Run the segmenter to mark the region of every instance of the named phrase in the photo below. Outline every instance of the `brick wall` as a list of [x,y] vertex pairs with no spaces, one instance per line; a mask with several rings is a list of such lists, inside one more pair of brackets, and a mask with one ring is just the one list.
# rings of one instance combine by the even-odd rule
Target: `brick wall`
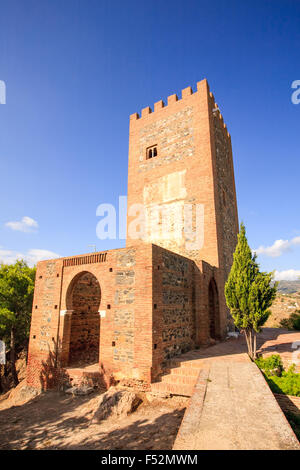
[[[27,380],[31,386],[49,388],[53,386],[61,368],[71,365],[79,365],[99,360],[99,369],[108,379],[112,374],[116,380],[124,380],[128,383],[144,383],[148,384],[159,376],[166,360],[194,347],[198,340],[197,330],[207,334],[202,325],[207,328],[207,311],[203,308],[203,318],[196,315],[196,305],[201,291],[204,299],[208,296],[194,282],[206,279],[193,261],[155,245],[144,244],[137,247],[108,251],[104,260],[83,264],[81,256],[69,267],[64,259],[38,263],[34,304],[30,336],[29,357]],[[44,328],[51,314],[51,321],[48,330]]]
[[51,260],[38,263],[36,276],[32,316],[29,344],[27,375],[28,384],[34,386],[51,387],[56,379],[56,358],[58,329],[59,321],[60,298],[63,264],[63,260]]
[[[112,373],[118,378],[125,377],[150,382],[152,366],[152,246],[145,244],[138,252],[135,248],[112,250],[105,253],[101,260],[94,255],[73,257],[72,262],[67,258],[38,263],[30,337],[27,377],[28,383],[34,387],[51,388],[57,379],[56,375],[60,366],[65,367],[77,361],[81,363],[99,360],[100,370],[109,377]],[[97,334],[99,338],[97,347]]]

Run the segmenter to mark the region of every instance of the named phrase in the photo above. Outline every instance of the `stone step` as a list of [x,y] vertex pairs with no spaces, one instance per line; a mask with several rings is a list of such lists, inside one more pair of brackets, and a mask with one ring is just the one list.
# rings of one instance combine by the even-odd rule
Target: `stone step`
[[194,385],[178,384],[163,382],[156,382],[151,384],[151,391],[154,392],[165,393],[169,393],[173,395],[178,395],[190,397],[192,396],[194,388]]
[[176,384],[193,385],[195,384],[197,380],[198,374],[196,376],[178,375],[172,374],[174,375],[169,374],[161,377],[161,382],[165,383]]
[[180,368],[175,368],[169,369],[169,375],[173,375],[172,376],[176,375],[193,377],[196,379],[199,373],[199,368],[187,367],[178,367]]
[[66,380],[68,381],[71,386],[79,386],[84,383],[88,386],[93,387],[105,388],[105,384],[103,382],[103,377],[100,371],[89,371],[84,369],[76,368],[66,368],[64,371]]
[[203,362],[203,360],[201,359],[194,359],[186,361],[181,361],[178,359],[171,359],[173,360],[169,360],[167,364],[167,368],[171,369],[174,368],[189,368],[187,369],[194,368],[199,368]]

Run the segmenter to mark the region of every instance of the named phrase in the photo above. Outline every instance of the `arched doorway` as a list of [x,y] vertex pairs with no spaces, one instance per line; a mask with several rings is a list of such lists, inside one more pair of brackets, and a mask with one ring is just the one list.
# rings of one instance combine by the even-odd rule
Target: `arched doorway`
[[216,283],[214,279],[211,279],[209,286],[208,292],[209,308],[209,331],[211,339],[220,339],[220,327],[219,308],[219,304],[218,291]]
[[101,292],[100,285],[96,277],[89,272],[82,272],[74,278],[69,287],[67,294],[67,309],[72,311],[71,319],[70,332],[69,354],[68,365],[76,365],[91,364],[99,361],[100,320],[99,309],[101,298]]

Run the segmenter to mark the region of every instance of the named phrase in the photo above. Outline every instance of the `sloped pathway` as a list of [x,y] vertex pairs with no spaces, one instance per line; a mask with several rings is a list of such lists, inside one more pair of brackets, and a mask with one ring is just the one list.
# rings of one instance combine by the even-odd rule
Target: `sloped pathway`
[[259,369],[250,360],[247,355],[241,353],[239,340],[222,343],[209,349],[209,354],[199,351],[198,355],[199,367],[202,364],[197,382],[174,445],[175,450],[214,450],[218,449],[235,450],[250,450],[273,449],[279,450],[300,449],[298,441]]

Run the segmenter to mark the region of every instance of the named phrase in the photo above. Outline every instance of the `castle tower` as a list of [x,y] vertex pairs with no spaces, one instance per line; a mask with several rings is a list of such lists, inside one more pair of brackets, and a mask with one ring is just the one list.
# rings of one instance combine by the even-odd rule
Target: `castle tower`
[[[190,87],[183,90],[181,101],[175,95],[169,96],[167,107],[161,101],[155,104],[153,113],[149,107],[143,110],[140,118],[136,113],[130,119],[128,189],[127,240],[126,248],[42,261],[37,266],[30,336],[27,373],[27,383],[32,387],[47,389],[55,386],[63,378],[76,379],[76,374],[106,386],[114,379],[149,390],[150,384],[160,379],[170,359],[203,344],[225,337],[228,322],[224,291],[224,285],[230,269],[237,238],[238,220],[230,137],[206,80],[197,83],[197,90],[194,94]],[[77,367],[78,363],[92,366],[92,371]]]
[[[224,295],[224,284],[231,267],[233,253],[236,245],[238,228],[238,220],[231,140],[224,121],[206,80],[197,83],[197,91],[193,93],[191,87],[182,90],[182,99],[178,100],[176,95],[169,96],[167,106],[161,101],[155,103],[153,113],[150,107],[144,108],[140,116],[136,113],[130,116],[128,187],[127,246],[136,245],[142,241],[155,244],[193,260],[203,275],[206,263],[214,269],[217,286],[221,313],[220,326],[222,337],[226,323],[226,309]],[[137,233],[137,215],[143,230]],[[142,207],[144,214],[138,214]],[[199,306],[204,304],[199,298]]]

